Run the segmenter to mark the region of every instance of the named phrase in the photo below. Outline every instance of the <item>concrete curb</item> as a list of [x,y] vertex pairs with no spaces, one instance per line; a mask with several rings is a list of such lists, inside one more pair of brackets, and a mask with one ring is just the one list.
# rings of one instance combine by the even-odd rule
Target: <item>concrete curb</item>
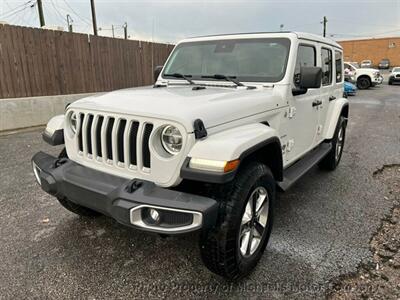
[[63,114],[66,105],[79,99],[93,95],[93,93],[87,93],[83,94],[77,94],[33,97],[0,99],[0,132],[13,130],[30,127],[45,125],[49,120],[52,117],[59,114]]

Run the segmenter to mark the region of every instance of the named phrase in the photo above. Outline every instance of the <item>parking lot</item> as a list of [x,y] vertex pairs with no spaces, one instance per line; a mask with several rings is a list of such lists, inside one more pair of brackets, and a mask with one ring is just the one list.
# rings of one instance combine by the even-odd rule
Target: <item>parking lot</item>
[[0,295],[5,298],[70,298],[75,297],[91,299],[161,297],[224,297],[259,296],[270,298],[279,298],[283,296],[298,298],[323,296],[334,281],[340,276],[356,271],[360,263],[371,259],[369,241],[393,205],[392,200],[386,197],[387,187],[378,179],[373,177],[373,172],[387,164],[400,163],[400,86],[388,86],[386,82],[382,85],[368,90],[358,91],[358,95],[350,98],[350,115],[344,152],[341,164],[335,172],[329,173],[314,169],[288,192],[280,195],[276,205],[275,222],[270,242],[264,255],[258,266],[251,276],[239,282],[227,282],[209,272],[201,263],[195,235],[163,238],[156,235],[128,229],[105,217],[89,220],[78,217],[62,208],[54,198],[44,193],[35,182],[30,163],[33,154],[41,150],[57,154],[62,148],[52,148],[44,143],[41,138],[42,128],[0,136],[0,166],[1,172],[0,191],[0,224],[1,236]]

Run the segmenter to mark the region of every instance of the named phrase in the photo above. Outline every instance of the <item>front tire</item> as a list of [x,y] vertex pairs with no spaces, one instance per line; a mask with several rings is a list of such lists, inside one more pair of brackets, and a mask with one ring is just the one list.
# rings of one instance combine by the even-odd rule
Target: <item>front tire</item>
[[244,276],[248,274],[253,270],[260,259],[264,251],[269,239],[272,227],[273,219],[273,204],[275,200],[275,180],[269,168],[261,163],[252,162],[240,169],[234,181],[221,189],[219,200],[221,204],[221,214],[219,223],[215,228],[202,232],[200,240],[200,246],[201,256],[204,263],[209,270],[219,275],[229,279],[236,279]]
[[369,77],[364,76],[357,79],[357,86],[360,90],[364,90],[369,88],[370,86],[371,88],[371,81]]
[[338,165],[340,161],[342,156],[345,139],[346,123],[346,119],[342,116],[340,116],[337,125],[334,136],[331,142],[332,148],[330,151],[323,159],[319,164],[320,169],[331,170],[329,171],[335,170]]

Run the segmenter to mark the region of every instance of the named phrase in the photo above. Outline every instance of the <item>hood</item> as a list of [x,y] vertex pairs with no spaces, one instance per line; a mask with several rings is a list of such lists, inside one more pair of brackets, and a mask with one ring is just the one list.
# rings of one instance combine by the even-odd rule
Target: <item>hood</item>
[[379,70],[378,69],[370,68],[361,68],[363,71],[368,72],[373,72],[371,73],[375,72],[379,72]]
[[231,121],[264,112],[276,108],[278,102],[282,104],[280,96],[273,96],[272,92],[273,88],[260,88],[249,90],[243,88],[221,87],[206,87],[206,89],[192,90],[193,86],[185,85],[183,86],[172,86],[155,88],[151,87],[132,88],[120,90],[104,94],[100,94],[79,100],[70,105],[68,109],[82,109],[132,115],[167,120],[172,120],[180,123],[185,126],[188,132],[193,132],[193,121],[197,119],[202,120],[206,128],[214,127]]

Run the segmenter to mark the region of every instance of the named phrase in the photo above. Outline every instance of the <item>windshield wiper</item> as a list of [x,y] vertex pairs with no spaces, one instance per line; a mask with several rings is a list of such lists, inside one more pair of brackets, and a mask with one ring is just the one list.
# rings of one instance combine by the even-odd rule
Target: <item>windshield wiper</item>
[[192,85],[196,83],[192,81],[189,77],[192,77],[192,75],[184,75],[180,73],[173,73],[171,74],[164,74],[164,76],[168,76],[172,77],[185,79],[187,81]]
[[236,77],[237,76],[228,76],[220,74],[217,74],[213,75],[205,75],[200,77],[205,78],[221,79],[232,82],[238,86],[244,86],[244,84],[237,80]]

